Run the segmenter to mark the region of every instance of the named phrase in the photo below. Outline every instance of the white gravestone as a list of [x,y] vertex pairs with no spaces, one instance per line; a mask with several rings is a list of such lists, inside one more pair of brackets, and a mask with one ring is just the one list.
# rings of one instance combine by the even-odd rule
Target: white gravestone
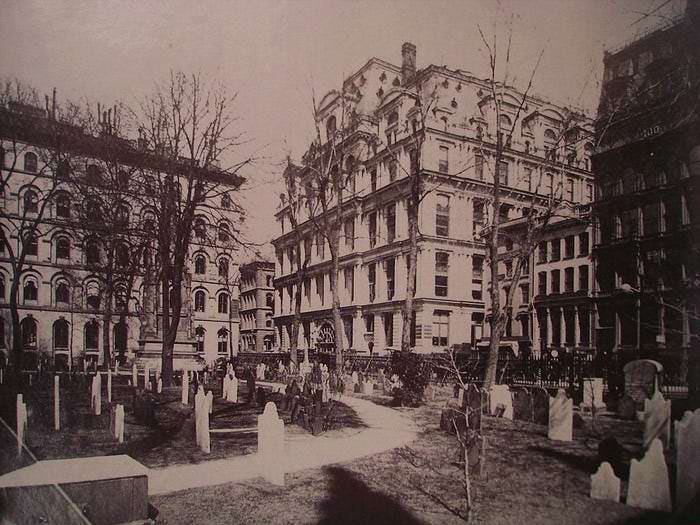
[[603,400],[604,383],[602,378],[584,378],[583,383],[583,401],[581,406],[583,409],[590,410],[594,408],[597,410],[604,409],[606,406]]
[[572,441],[573,437],[573,401],[567,398],[565,391],[559,388],[556,397],[549,399],[549,419],[548,438],[551,440],[568,441]]
[[494,385],[491,389],[489,399],[489,408],[491,415],[495,414],[499,405],[502,405],[505,409],[503,414],[503,418],[513,420],[513,414],[512,397],[509,389],[507,385]]
[[631,464],[627,500],[628,505],[651,510],[671,512],[671,504],[668,469],[664,458],[662,442],[655,438],[644,457],[640,460],[632,459]]
[[284,421],[278,417],[276,406],[273,402],[268,402],[265,407],[263,414],[258,417],[258,457],[263,478],[267,481],[276,485],[284,486],[285,482],[284,455]]
[[226,373],[223,378],[222,383],[222,399],[227,400],[229,388],[230,388],[230,377],[228,373]]
[[224,378],[223,398],[229,402],[237,402],[237,397],[238,383],[237,379],[234,374],[227,373]]
[[162,382],[162,378],[158,378],[157,383],[157,393],[162,393],[162,389],[163,387]]
[[114,436],[118,441],[119,443],[123,443],[124,439],[124,408],[122,404],[117,404],[115,412]]
[[54,428],[56,431],[60,430],[60,380],[58,375],[54,375],[54,380]]
[[95,415],[101,415],[101,376],[99,370],[93,377],[92,384],[91,405]]
[[208,401],[201,386],[195,397],[195,415],[196,441],[201,450],[206,453],[210,453],[209,413],[208,408]]
[[675,422],[676,471],[676,510],[683,510],[700,492],[700,468],[699,464],[700,444],[700,408],[692,412],[687,410],[680,421]]
[[458,400],[457,402],[460,409],[463,407],[464,401],[464,393],[465,393],[464,389],[460,385],[458,392]]
[[111,368],[107,367],[107,396],[108,396],[107,400],[111,405],[112,399],[112,373]]
[[23,400],[23,394],[17,394],[16,403],[16,422],[17,424],[16,431],[18,450],[18,454],[21,454],[27,428],[27,414],[26,405]]
[[653,440],[659,438],[666,449],[670,443],[671,417],[671,400],[666,401],[660,391],[656,391],[651,400],[647,399],[644,403],[644,431],[643,444],[644,448],[648,448]]
[[135,387],[139,386],[138,385],[138,372],[137,367],[135,362],[132,366],[132,385]]
[[181,402],[184,406],[189,404],[189,375],[187,371],[183,370],[182,374],[181,397]]
[[206,395],[207,408],[208,414],[212,414],[213,410],[213,391],[209,390]]
[[590,498],[597,499],[619,502],[620,498],[620,480],[615,474],[609,462],[603,462],[598,469],[591,477],[591,487]]
[[144,370],[144,388],[149,391],[151,390],[150,377],[150,370],[147,366]]

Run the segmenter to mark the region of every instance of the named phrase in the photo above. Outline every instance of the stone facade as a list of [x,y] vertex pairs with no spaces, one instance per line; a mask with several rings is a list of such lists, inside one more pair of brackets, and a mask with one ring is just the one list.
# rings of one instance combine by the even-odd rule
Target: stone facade
[[274,286],[273,282],[275,266],[273,262],[263,261],[257,261],[241,265],[240,294],[240,318],[241,322],[240,335],[240,351],[245,352],[254,352],[271,351],[275,345],[275,332],[273,324],[274,308]]

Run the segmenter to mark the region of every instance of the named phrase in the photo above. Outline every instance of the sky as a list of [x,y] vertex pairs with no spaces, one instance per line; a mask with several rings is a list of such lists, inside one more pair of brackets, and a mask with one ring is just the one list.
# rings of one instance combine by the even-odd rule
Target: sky
[[487,62],[478,27],[490,38],[494,34],[503,41],[512,33],[512,70],[516,83],[525,82],[541,50],[545,50],[535,78],[533,92],[560,104],[573,104],[594,115],[600,88],[603,53],[683,9],[684,0],[412,0],[178,1],[66,1],[2,0],[0,7],[0,78],[17,78],[37,88],[43,95],[56,86],[59,99],[83,100],[110,105],[120,101],[133,106],[174,70],[198,73],[221,82],[237,96],[233,111],[246,141],[237,154],[241,159],[253,155],[257,160],[245,173],[249,182],[243,194],[249,236],[262,243],[279,234],[273,217],[281,187],[279,183],[285,156],[298,159],[313,138],[312,89],[319,99],[374,55],[400,66],[402,42],[409,41],[417,45],[417,66],[445,65],[453,69],[464,69],[484,78],[488,75]]

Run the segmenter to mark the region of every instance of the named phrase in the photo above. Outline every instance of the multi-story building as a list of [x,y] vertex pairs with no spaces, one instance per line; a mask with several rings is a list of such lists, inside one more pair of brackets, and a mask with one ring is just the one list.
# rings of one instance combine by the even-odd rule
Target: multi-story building
[[[0,201],[3,233],[7,242],[0,242],[0,349],[7,359],[13,338],[10,296],[16,278],[18,289],[17,307],[25,367],[46,356],[60,367],[81,366],[83,362],[103,362],[107,354],[123,360],[135,359],[157,365],[162,347],[162,316],[158,279],[146,272],[154,246],[154,215],[142,199],[138,199],[130,185],[130,173],[150,174],[161,164],[158,155],[144,147],[111,135],[108,121],[103,123],[102,133],[91,134],[56,119],[54,112],[20,104],[0,108],[0,171],[3,180]],[[230,234],[237,219],[229,193],[235,191],[243,180],[236,176],[217,180],[221,202],[211,202],[197,215],[184,280],[181,317],[174,351],[176,367],[211,361],[238,348],[237,286],[230,284],[237,271]],[[113,287],[112,300],[105,300],[108,283]],[[16,268],[21,253],[25,261],[20,273]],[[169,164],[173,180],[178,179],[176,166]],[[107,169],[119,178],[108,182]],[[137,261],[131,250],[142,249]],[[24,235],[35,226],[34,235]],[[211,169],[205,175],[217,176]]]
[[700,11],[697,2],[688,2],[686,12],[634,41],[604,55],[604,73],[597,128],[599,146],[593,161],[599,195],[594,207],[597,224],[594,254],[596,264],[597,346],[605,352],[618,352],[629,358],[640,356],[654,357],[664,362],[682,361],[700,350],[698,325],[700,308],[698,293],[700,282],[700,216],[697,210],[700,199],[700,116],[697,109],[700,96]]
[[275,267],[274,263],[269,261],[256,261],[240,266],[240,351],[245,352],[254,352],[269,351],[273,349],[275,332],[273,324],[274,310],[274,287],[273,283]]
[[[488,219],[494,172],[500,176],[502,201],[500,211],[503,222],[522,216],[532,206],[546,206],[555,193],[571,206],[593,200],[593,182],[589,170],[589,156],[592,151],[592,124],[585,116],[532,95],[526,96],[522,112],[517,112],[524,94],[505,86],[499,122],[488,82],[469,72],[432,65],[416,71],[416,47],[408,43],[403,45],[401,67],[374,57],[344,81],[342,101],[336,90],[322,98],[316,111],[324,143],[336,139],[338,123],[350,123],[344,136],[348,179],[342,213],[343,220],[339,280],[345,348],[366,352],[370,347],[379,352],[399,347],[402,328],[401,307],[405,298],[408,248],[407,183],[411,170],[419,170],[424,192],[420,206],[415,320],[411,329],[413,347],[420,352],[439,351],[452,344],[474,343],[481,337],[485,313],[485,244],[479,233]],[[276,214],[282,232],[273,242],[276,249],[276,323],[282,348],[287,348],[294,307],[295,273],[295,250],[301,250],[308,262],[302,289],[302,325],[298,348],[313,346],[326,350],[335,346],[336,333],[331,320],[330,253],[311,219],[300,217],[297,231],[290,230],[289,207],[285,203]],[[515,129],[499,167],[493,166],[497,135]],[[313,170],[298,168],[300,188]]]

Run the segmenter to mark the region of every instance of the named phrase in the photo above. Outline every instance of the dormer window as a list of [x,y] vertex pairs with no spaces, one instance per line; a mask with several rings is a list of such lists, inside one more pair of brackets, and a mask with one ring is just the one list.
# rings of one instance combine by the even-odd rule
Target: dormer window
[[36,173],[38,169],[38,163],[36,154],[32,152],[27,152],[24,156],[24,171],[32,173]]

